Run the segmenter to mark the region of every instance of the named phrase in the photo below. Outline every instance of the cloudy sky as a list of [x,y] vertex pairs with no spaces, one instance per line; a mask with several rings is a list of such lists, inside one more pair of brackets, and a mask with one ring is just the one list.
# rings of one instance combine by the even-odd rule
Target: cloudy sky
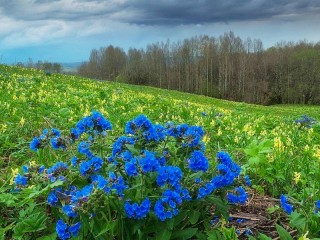
[[34,61],[45,60],[59,62],[71,62],[84,61],[88,59],[91,49],[109,45],[119,46],[126,50],[130,47],[143,48],[149,43],[169,40],[174,41],[197,35],[219,36],[229,31],[233,31],[237,35],[244,39],[248,37],[261,39],[266,49],[280,41],[293,41],[306,40],[316,42],[320,41],[320,0],[314,0],[103,0],[0,0],[0,63],[14,63],[19,61],[26,62],[30,56]]

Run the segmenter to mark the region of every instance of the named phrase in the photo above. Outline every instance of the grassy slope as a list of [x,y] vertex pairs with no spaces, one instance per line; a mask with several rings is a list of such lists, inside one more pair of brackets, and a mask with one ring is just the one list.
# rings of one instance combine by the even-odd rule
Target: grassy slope
[[[147,115],[152,121],[162,123],[172,121],[178,124],[185,123],[202,126],[206,132],[208,155],[212,158],[217,150],[224,149],[239,156],[239,161],[246,161],[242,149],[246,148],[254,139],[269,139],[274,142],[279,138],[284,146],[280,155],[275,153],[274,159],[286,157],[295,161],[299,159],[308,160],[316,158],[318,148],[312,148],[319,139],[319,132],[299,131],[293,121],[304,114],[320,119],[320,106],[261,106],[215,99],[207,97],[148,87],[128,85],[111,82],[100,82],[67,75],[54,75],[46,76],[43,72],[4,66],[0,66],[0,156],[4,159],[9,159],[17,164],[30,160],[26,156],[30,155],[28,144],[32,136],[39,135],[42,129],[53,127],[66,131],[84,116],[90,114],[90,110],[99,110],[114,124],[114,132],[122,134],[126,122],[141,114]],[[304,155],[302,150],[306,145],[310,146],[311,151],[308,156]],[[292,171],[304,171],[300,164],[294,164]],[[293,172],[286,177],[293,177]],[[223,117],[218,117],[220,112]],[[238,154],[239,149],[243,154]]]

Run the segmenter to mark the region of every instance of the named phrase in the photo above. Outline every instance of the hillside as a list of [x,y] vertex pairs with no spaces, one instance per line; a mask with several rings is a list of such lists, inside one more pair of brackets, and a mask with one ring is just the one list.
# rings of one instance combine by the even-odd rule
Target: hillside
[[[154,123],[164,124],[171,121],[177,124],[185,123],[202,127],[205,133],[203,140],[207,149],[206,154],[210,162],[214,163],[216,153],[222,150],[228,152],[236,162],[243,166],[243,174],[250,175],[253,187],[249,190],[277,198],[282,194],[289,194],[297,209],[308,207],[308,214],[314,211],[313,207],[315,202],[320,199],[320,193],[318,187],[320,183],[320,129],[319,124],[310,120],[320,120],[320,106],[290,105],[261,106],[222,100],[196,95],[154,88],[123,84],[105,81],[101,82],[74,76],[54,74],[48,75],[40,71],[0,65],[0,157],[1,161],[0,190],[11,179],[12,170],[40,157],[29,150],[29,144],[34,136],[39,136],[44,128],[57,128],[63,133],[67,133],[82,117],[87,116],[94,110],[98,111],[113,124],[112,136],[118,136],[124,133],[124,127],[127,121],[132,120],[140,114],[144,114]],[[308,231],[313,237],[320,237],[317,222],[320,218],[312,219],[313,223],[308,222],[311,218],[304,215],[298,215],[305,220],[301,229],[292,223],[290,229],[299,229],[294,232],[295,236],[301,236]],[[307,115],[308,119],[302,119],[301,115]],[[296,123],[297,118],[301,120],[301,124]],[[61,156],[70,156],[63,152]],[[277,213],[281,210],[274,209]]]

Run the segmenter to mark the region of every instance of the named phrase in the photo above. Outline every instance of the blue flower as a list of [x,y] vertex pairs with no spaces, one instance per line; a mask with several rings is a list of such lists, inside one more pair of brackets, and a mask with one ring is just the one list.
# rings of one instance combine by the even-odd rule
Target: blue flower
[[24,175],[26,173],[28,173],[28,169],[29,171],[28,166],[25,165],[22,167]]
[[64,176],[60,175],[64,173],[67,171],[68,165],[62,162],[59,162],[57,163],[47,170],[48,178],[52,181],[50,182],[55,182],[57,177],[58,177],[60,181],[66,178],[60,178]]
[[86,176],[86,175],[94,173],[100,170],[103,164],[103,160],[100,158],[95,156],[96,157],[92,157],[90,160],[80,163],[79,166],[81,175]]
[[81,227],[81,223],[79,222],[78,222],[74,224],[69,227],[69,229],[68,229],[72,236],[76,237],[77,236],[78,236],[79,231]]
[[280,202],[282,207],[287,214],[291,215],[291,214],[293,210],[293,206],[289,204],[288,205],[288,200],[285,195],[282,194],[280,198]]
[[75,156],[74,155],[71,159],[71,164],[74,166],[78,165],[77,164],[78,158]]
[[167,218],[171,218],[179,213],[179,211],[177,208],[177,206],[182,204],[182,199],[178,191],[167,190],[162,194],[162,198],[156,201],[154,208],[154,212],[157,217],[162,221],[166,220]]
[[62,219],[59,219],[56,225],[56,230],[57,234],[60,239],[65,240],[71,238],[72,236],[76,237],[78,234],[81,226],[80,222],[78,222],[74,224],[69,227]]
[[117,140],[113,145],[112,152],[112,156],[114,157],[119,154],[126,150],[127,150],[126,145],[133,145],[134,143],[134,139],[130,137],[122,136],[117,139]]
[[68,231],[68,225],[61,219],[59,219],[56,225],[56,231],[59,238],[63,240],[68,239],[72,236],[70,234]]
[[145,172],[145,173],[157,171],[159,169],[160,165],[154,153],[147,150],[145,150],[142,155],[138,158],[139,162],[139,164],[142,168],[143,172]]
[[245,204],[245,203],[247,200],[247,195],[245,191],[242,187],[239,187],[235,188],[235,192],[238,194],[234,194],[228,193],[227,195],[227,199],[229,203],[234,204]]
[[60,137],[61,134],[59,130],[54,128],[52,128],[51,131],[53,135],[53,136],[58,137]]
[[92,157],[92,154],[90,150],[90,143],[88,142],[83,141],[79,143],[78,146],[78,152],[82,154],[84,154],[88,157]]
[[138,203],[135,203],[131,204],[127,201],[124,206],[125,212],[128,218],[141,219],[146,217],[149,212],[151,207],[151,203],[149,199],[150,198],[145,198],[139,206]]
[[167,183],[174,187],[175,188],[179,188],[180,186],[180,181],[182,178],[183,174],[180,168],[175,166],[163,166],[165,167],[160,167],[158,173],[159,171],[156,181],[159,186],[163,186]]
[[33,139],[30,144],[30,149],[33,151],[37,151],[41,146],[41,142],[40,138],[36,137],[34,138]]
[[43,165],[41,165],[38,170],[38,174],[39,172],[40,174],[44,172],[45,168],[45,166]]
[[53,149],[62,149],[66,148],[66,145],[64,140],[60,137],[54,137],[56,138],[51,138],[50,143],[51,141],[51,145]]
[[75,128],[71,128],[71,132],[70,135],[72,140],[75,140],[79,138],[80,134],[79,130]]
[[18,174],[15,179],[15,184],[18,186],[26,186],[27,182],[27,177],[22,176],[19,174]]
[[221,151],[217,153],[217,156],[218,162],[223,164],[229,167],[231,166],[232,162],[232,160],[228,153]]
[[51,191],[49,195],[48,196],[47,201],[49,205],[53,206],[57,205],[58,201],[59,201],[56,195],[55,191]]
[[201,151],[200,151],[197,150],[192,153],[190,158],[188,160],[188,164],[189,168],[193,171],[203,171],[203,172],[207,171],[209,167],[209,163],[207,159]]
[[77,214],[75,210],[75,206],[71,205],[65,205],[62,207],[62,211],[69,217],[72,217],[73,218],[77,216]]
[[133,158],[129,161],[125,162],[125,165],[124,165],[126,173],[129,175],[127,176],[137,176],[138,172],[137,173],[137,168],[136,163],[137,165],[137,160],[134,158]]
[[251,186],[251,181],[248,175],[247,175],[245,177],[244,176],[245,182],[247,186]]

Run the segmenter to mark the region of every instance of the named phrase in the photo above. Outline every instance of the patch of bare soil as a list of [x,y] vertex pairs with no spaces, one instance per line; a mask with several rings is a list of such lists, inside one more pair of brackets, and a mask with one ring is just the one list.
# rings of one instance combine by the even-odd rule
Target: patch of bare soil
[[276,224],[278,224],[285,228],[292,236],[296,240],[296,231],[291,229],[288,225],[288,221],[286,219],[286,215],[281,211],[277,210],[273,212],[268,211],[268,209],[277,208],[277,206],[280,206],[280,200],[271,197],[260,195],[253,191],[249,191],[251,192],[247,192],[248,196],[248,200],[246,204],[241,206],[236,206],[231,209],[230,213],[230,217],[229,221],[228,226],[235,226],[238,231],[238,235],[239,239],[247,239],[249,233],[254,236],[257,236],[257,232],[262,233],[275,240],[280,239],[278,234],[276,230]]

